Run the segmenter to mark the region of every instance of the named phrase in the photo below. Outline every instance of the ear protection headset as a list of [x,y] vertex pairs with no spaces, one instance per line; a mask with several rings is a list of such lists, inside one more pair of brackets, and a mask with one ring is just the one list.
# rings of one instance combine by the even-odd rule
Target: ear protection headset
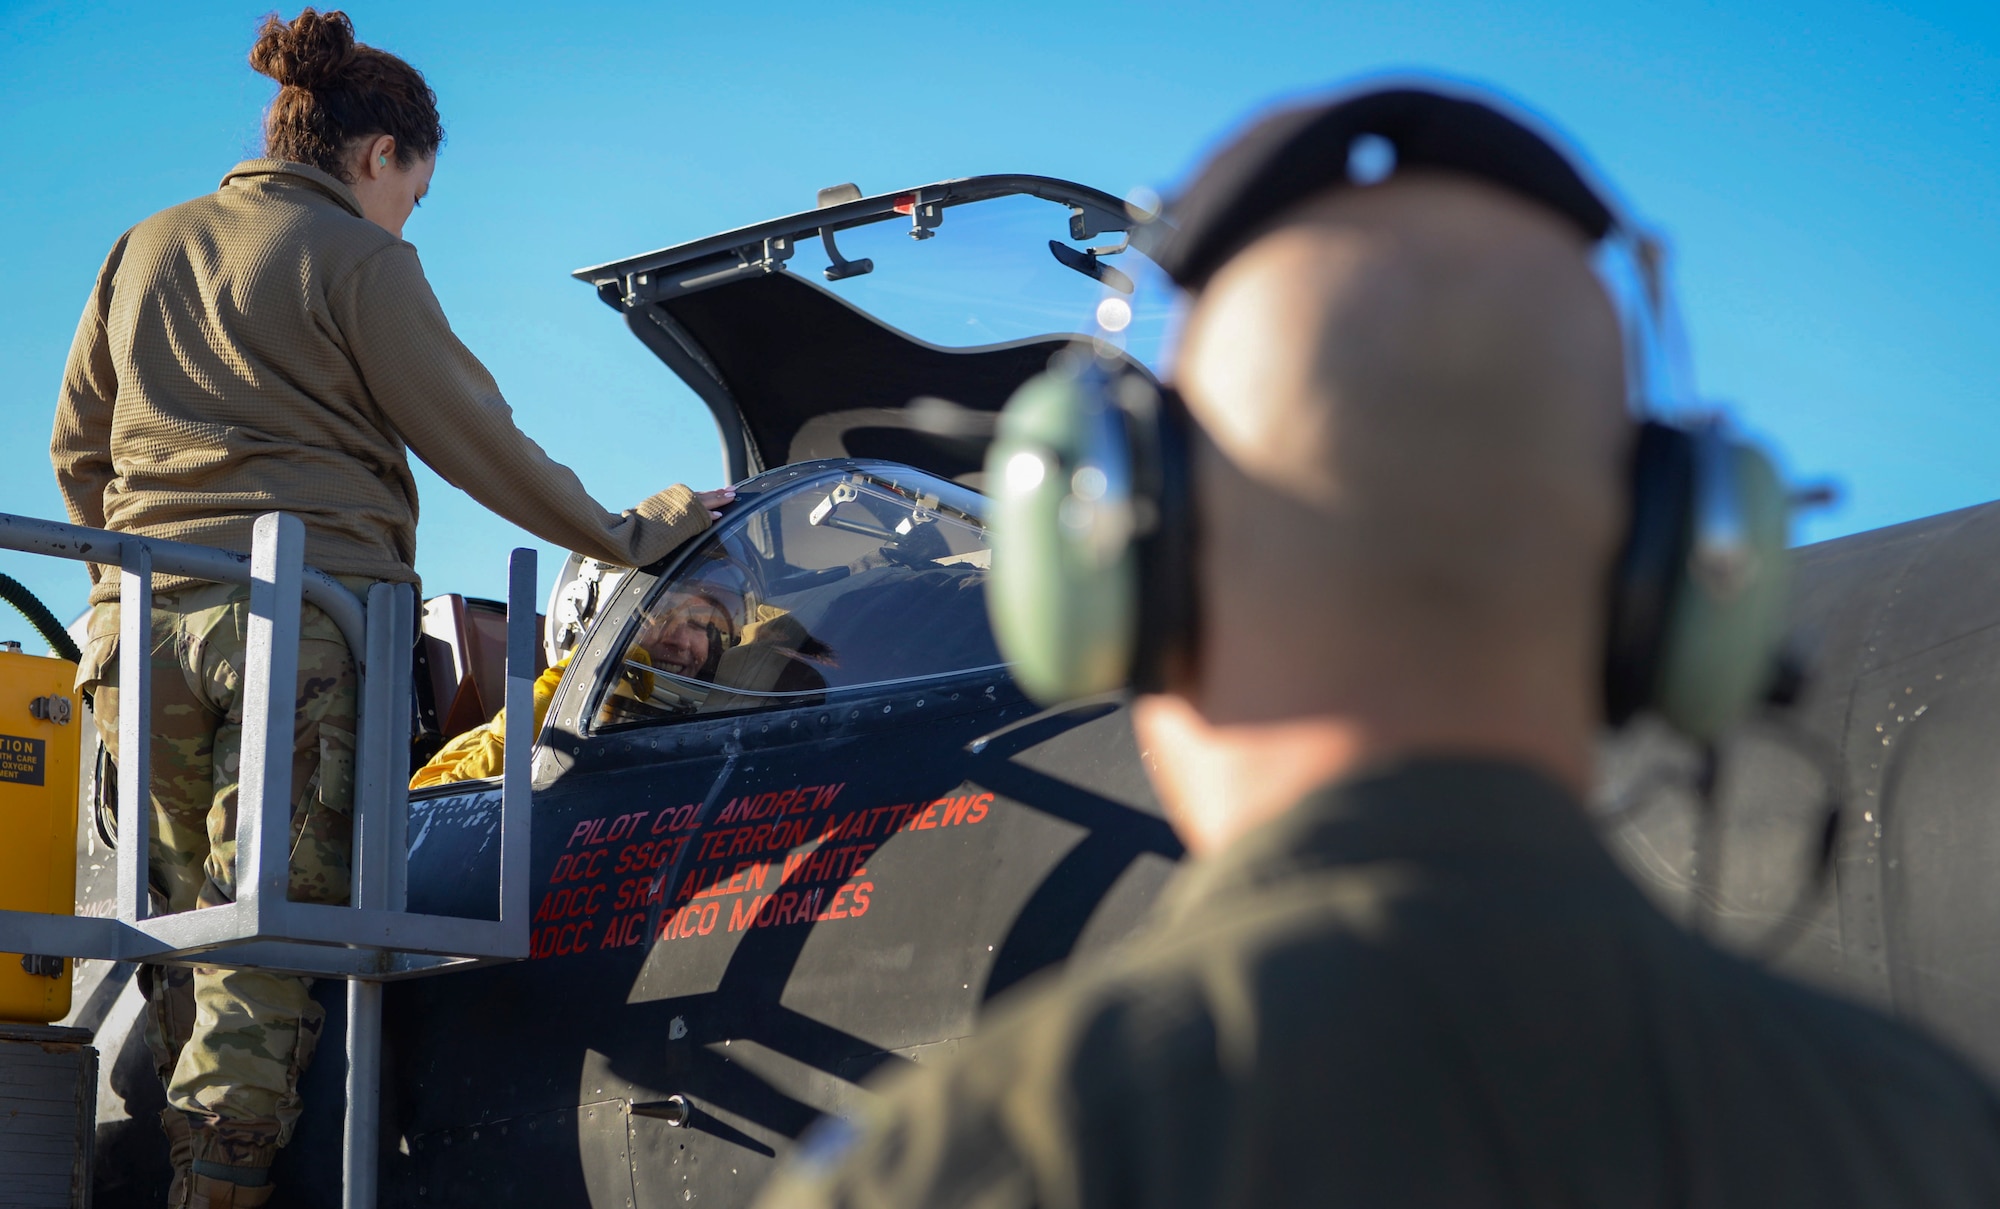
[[[1650,711],[1697,740],[1712,738],[1769,690],[1778,667],[1788,569],[1786,496],[1771,461],[1710,418],[1682,426],[1651,417],[1656,406],[1687,404],[1673,381],[1671,316],[1656,245],[1626,221],[1561,152],[1527,126],[1479,100],[1404,87],[1268,116],[1219,153],[1171,208],[1170,221],[1143,225],[1133,239],[1183,290],[1199,291],[1224,262],[1295,202],[1330,189],[1367,187],[1404,168],[1446,170],[1479,179],[1545,206],[1579,228],[1601,252],[1623,253],[1631,273],[1626,342],[1629,404],[1640,419],[1629,472],[1629,530],[1609,577],[1602,708],[1613,726]],[[1050,703],[1125,687],[1152,692],[1186,680],[1197,656],[1195,556],[1199,519],[1191,491],[1188,415],[1177,397],[1101,341],[1075,345],[1018,390],[1002,414],[987,464],[987,482],[996,495],[989,602],[998,642],[1024,689]]]

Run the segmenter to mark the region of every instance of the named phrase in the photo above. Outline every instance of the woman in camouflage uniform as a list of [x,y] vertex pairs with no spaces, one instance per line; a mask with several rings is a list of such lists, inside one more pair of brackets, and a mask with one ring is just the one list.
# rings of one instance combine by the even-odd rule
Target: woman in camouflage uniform
[[[428,187],[443,136],[433,94],[417,71],[396,56],[358,43],[344,13],[304,10],[294,21],[265,20],[249,62],[281,85],[266,117],[266,158],[238,164],[215,192],[145,219],[114,244],[83,315],[60,394],[51,454],[71,518],[82,525],[247,551],[256,516],[279,509],[300,517],[307,531],[306,561],[358,590],[375,581],[413,583],[417,498],[406,449],[494,511],[546,540],[609,562],[646,565],[703,530],[730,494],[673,487],[614,515],[517,428],[491,376],[453,334],[401,229]],[[260,1205],[272,1195],[268,1168],[298,1118],[297,1082],[321,1025],[305,979],[255,970],[149,969],[149,1035],[168,1093],[167,1125],[177,1170],[173,1204],[211,1207]],[[158,575],[152,604],[152,880],[166,910],[231,902],[248,589]],[[333,905],[347,901],[356,678],[345,642],[321,612],[303,609],[294,751],[292,897]],[[78,683],[95,689],[98,723],[116,759],[118,578],[95,574],[90,637]]]

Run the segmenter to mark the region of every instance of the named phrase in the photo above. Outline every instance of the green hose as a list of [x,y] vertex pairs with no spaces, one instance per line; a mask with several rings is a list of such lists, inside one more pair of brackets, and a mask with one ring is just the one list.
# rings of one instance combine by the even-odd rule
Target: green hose
[[0,574],[0,599],[4,599],[23,615],[38,632],[57,656],[73,663],[81,663],[81,651],[51,611],[20,582],[4,574]]

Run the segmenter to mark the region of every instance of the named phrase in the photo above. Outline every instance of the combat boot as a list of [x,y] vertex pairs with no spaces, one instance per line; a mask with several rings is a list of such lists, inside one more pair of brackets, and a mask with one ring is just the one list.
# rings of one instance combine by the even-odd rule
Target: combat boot
[[191,1164],[184,1209],[248,1209],[266,1204],[275,1191],[269,1172],[277,1154],[279,1127],[275,1122],[249,1122],[233,1121],[204,1114],[191,1119]]
[[249,1209],[266,1204],[275,1192],[275,1186],[268,1181],[268,1172],[264,1172],[267,1182],[254,1186],[243,1185],[198,1174],[191,1178],[188,1209]]
[[192,1127],[186,1115],[177,1109],[169,1107],[162,1110],[159,1115],[160,1123],[167,1138],[172,1176],[167,1203],[170,1209],[180,1209],[185,1205],[193,1155]]

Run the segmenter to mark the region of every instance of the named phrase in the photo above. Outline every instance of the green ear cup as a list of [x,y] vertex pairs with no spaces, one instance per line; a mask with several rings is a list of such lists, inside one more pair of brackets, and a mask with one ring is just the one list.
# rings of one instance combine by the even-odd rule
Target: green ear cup
[[1686,571],[1672,601],[1656,691],[1656,708],[1664,719],[1686,735],[1700,740],[1713,739],[1754,705],[1769,688],[1783,641],[1790,566],[1788,539],[1789,503],[1775,468],[1765,455],[1751,446],[1708,434],[1696,439],[1715,441],[1696,473],[1729,475],[1725,489],[1733,494],[1735,522],[1722,532],[1703,535],[1699,520]]
[[1016,681],[1034,698],[1048,704],[1115,689],[1125,684],[1136,640],[1138,566],[1133,546],[1130,456],[1122,416],[1107,405],[1086,370],[1076,373],[1054,370],[1023,383],[1004,409],[986,462],[986,484],[996,500],[990,534],[994,562],[988,585],[989,609],[1000,650],[1012,665]]

